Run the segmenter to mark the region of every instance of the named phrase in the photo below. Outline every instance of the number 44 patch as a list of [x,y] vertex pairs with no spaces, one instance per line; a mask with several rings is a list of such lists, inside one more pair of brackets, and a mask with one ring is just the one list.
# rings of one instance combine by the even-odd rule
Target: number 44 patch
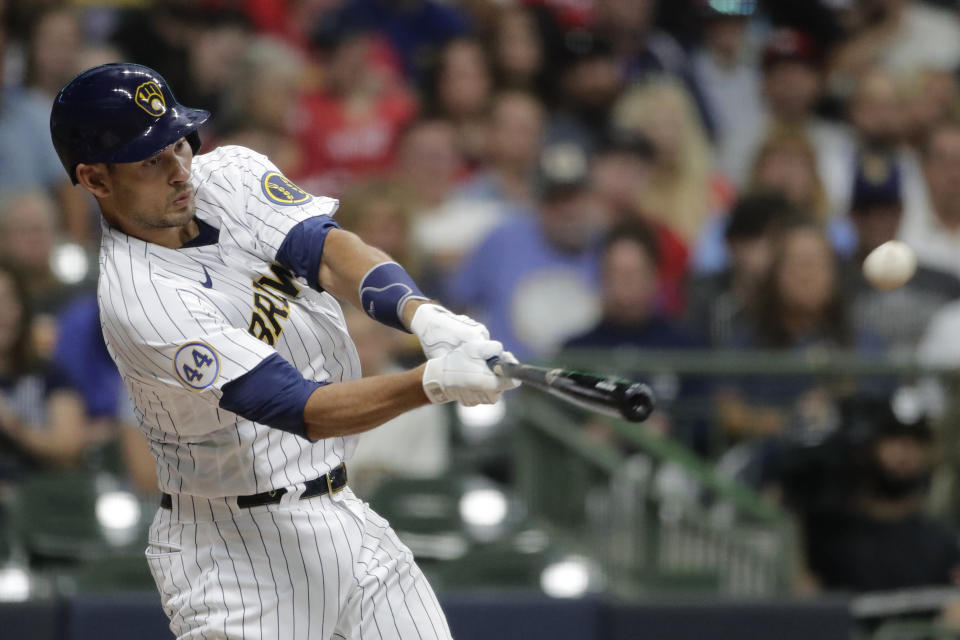
[[205,343],[196,341],[183,344],[177,351],[174,357],[174,371],[182,383],[193,389],[199,390],[204,389],[212,385],[218,377],[220,364],[218,355],[214,349]]

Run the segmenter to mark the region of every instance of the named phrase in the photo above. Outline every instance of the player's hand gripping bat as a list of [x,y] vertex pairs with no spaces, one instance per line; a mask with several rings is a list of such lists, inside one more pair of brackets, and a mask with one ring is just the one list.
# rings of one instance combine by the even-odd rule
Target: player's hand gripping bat
[[525,384],[547,392],[563,400],[601,414],[634,422],[642,422],[648,418],[655,405],[654,394],[648,385],[620,378],[556,368],[545,368],[503,361],[496,356],[487,360],[487,364],[496,375],[520,380]]

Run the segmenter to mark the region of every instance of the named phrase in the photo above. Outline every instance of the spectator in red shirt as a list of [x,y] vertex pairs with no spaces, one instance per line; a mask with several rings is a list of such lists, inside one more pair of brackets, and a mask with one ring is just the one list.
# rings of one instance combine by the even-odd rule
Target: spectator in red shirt
[[322,88],[305,95],[302,103],[304,114],[300,136],[303,146],[305,170],[301,183],[308,192],[338,195],[356,178],[385,170],[393,164],[396,143],[401,130],[416,115],[416,104],[412,95],[380,53],[375,37],[364,28],[347,25],[331,25],[313,41],[323,65]]

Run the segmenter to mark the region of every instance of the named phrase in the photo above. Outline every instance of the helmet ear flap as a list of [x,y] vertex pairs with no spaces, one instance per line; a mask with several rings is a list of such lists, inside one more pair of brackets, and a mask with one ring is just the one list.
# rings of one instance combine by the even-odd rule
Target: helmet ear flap
[[200,136],[198,131],[194,130],[186,135],[185,137],[191,148],[194,155],[198,154],[202,144]]

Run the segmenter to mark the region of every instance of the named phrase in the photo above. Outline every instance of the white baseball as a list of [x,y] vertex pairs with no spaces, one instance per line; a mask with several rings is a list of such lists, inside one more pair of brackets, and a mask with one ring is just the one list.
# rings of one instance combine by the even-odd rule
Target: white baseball
[[896,240],[891,240],[880,245],[870,252],[862,264],[863,272],[865,277],[876,289],[885,291],[895,289],[903,285],[914,275],[917,265],[917,260],[914,252],[908,245]]

